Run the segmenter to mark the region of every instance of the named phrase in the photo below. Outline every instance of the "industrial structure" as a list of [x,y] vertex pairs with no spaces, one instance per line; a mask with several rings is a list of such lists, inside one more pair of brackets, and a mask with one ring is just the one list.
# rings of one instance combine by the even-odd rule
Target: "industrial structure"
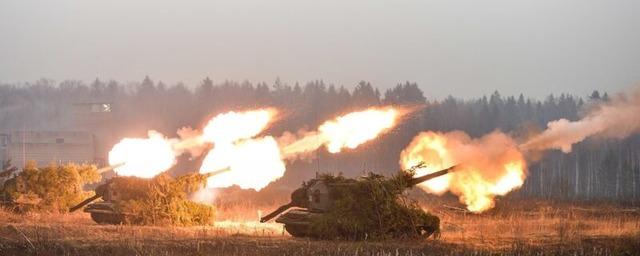
[[70,162],[81,163],[93,163],[95,159],[95,146],[93,137],[90,133],[82,131],[14,131],[7,134],[3,134],[3,151],[4,159],[11,159],[13,164],[21,170],[28,161],[35,161],[40,166],[52,163],[62,164]]
[[71,163],[91,163],[101,165],[105,165],[108,151],[114,140],[111,124],[113,119],[112,104],[108,102],[92,102],[88,103],[77,103],[72,105],[73,121],[70,125],[74,130],[21,130],[0,132],[0,161],[11,160],[12,164],[22,170],[27,162],[33,161],[40,166],[54,163],[58,164]]

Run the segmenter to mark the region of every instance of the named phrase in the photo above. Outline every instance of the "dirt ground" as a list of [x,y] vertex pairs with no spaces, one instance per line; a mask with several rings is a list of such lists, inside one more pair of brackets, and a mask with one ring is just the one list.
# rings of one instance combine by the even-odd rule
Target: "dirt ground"
[[289,237],[280,224],[270,223],[263,224],[256,221],[260,212],[264,213],[278,206],[258,207],[243,205],[221,208],[218,217],[219,221],[213,226],[187,227],[158,227],[111,225],[97,225],[85,213],[62,214],[32,214],[20,215],[6,211],[0,211],[0,255],[492,255],[496,254],[515,255],[640,255],[640,208],[628,206],[613,206],[598,204],[554,204],[542,201],[527,201],[500,205],[495,209],[482,214],[469,213],[460,208],[443,204],[437,208],[428,209],[441,217],[442,235],[436,239],[388,241],[321,241]]

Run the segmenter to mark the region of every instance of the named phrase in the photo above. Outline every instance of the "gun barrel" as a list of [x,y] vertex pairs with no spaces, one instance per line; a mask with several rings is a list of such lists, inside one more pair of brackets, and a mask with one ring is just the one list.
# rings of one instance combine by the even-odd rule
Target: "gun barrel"
[[114,169],[122,166],[126,163],[119,163],[117,164],[116,164],[100,168],[97,171],[99,174],[110,171],[110,170],[114,170]]
[[442,176],[449,173],[450,172],[454,171],[454,170],[457,165],[455,165],[448,168],[435,172],[421,176],[417,177],[415,177],[409,180],[409,186],[413,186],[428,180]]
[[81,208],[95,200],[101,197],[102,195],[97,194],[93,196],[89,198],[88,198],[81,202],[77,205],[69,209],[69,212],[73,212]]
[[292,207],[293,207],[293,203],[289,203],[279,207],[279,208],[265,216],[260,219],[260,222],[263,223],[268,221]]
[[211,172],[202,174],[203,175],[207,177],[207,178],[212,177],[225,172],[231,171],[231,168],[229,167],[227,167],[225,168]]

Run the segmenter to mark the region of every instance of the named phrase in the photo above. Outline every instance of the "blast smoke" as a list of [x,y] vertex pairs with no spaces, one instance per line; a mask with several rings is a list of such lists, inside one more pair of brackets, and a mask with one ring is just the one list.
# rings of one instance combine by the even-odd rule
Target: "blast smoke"
[[461,202],[467,205],[468,210],[475,212],[480,212],[494,207],[494,197],[506,194],[514,189],[521,187],[526,177],[526,163],[522,154],[518,149],[517,145],[511,137],[497,130],[478,139],[473,139],[463,132],[458,131],[448,133],[426,132],[421,133],[415,137],[407,148],[402,151],[400,164],[405,170],[422,162],[426,163],[426,168],[418,169],[416,175],[424,175],[458,164],[454,172],[422,183],[417,185],[429,193],[440,194],[449,191],[458,196]]
[[[260,190],[272,182],[283,176],[286,169],[284,160],[302,156],[310,153],[325,145],[329,152],[336,153],[345,148],[355,148],[361,144],[374,139],[381,134],[390,130],[397,122],[398,118],[410,111],[392,107],[374,107],[362,111],[349,113],[323,123],[315,132],[306,132],[302,131],[297,134],[287,133],[277,140],[271,136],[260,135],[274,120],[278,111],[269,108],[238,112],[233,111],[217,115],[209,121],[201,131],[182,127],[178,132],[180,139],[170,139],[151,133],[149,139],[124,139],[128,141],[134,141],[157,146],[131,152],[135,145],[114,147],[120,157],[128,157],[124,160],[125,166],[138,163],[136,170],[131,169],[131,175],[142,177],[151,177],[171,167],[175,162],[175,157],[187,152],[194,156],[207,152],[199,169],[202,174],[230,166],[230,171],[218,175],[208,181],[208,188],[218,188],[236,185],[242,188]],[[164,163],[161,167],[154,167],[153,161]],[[153,172],[143,171],[152,167]]]
[[323,143],[317,135],[317,132],[310,132],[304,129],[302,129],[295,133],[286,131],[277,139],[278,144],[281,145],[282,156],[288,161],[301,160],[309,160],[313,158],[315,150],[311,149],[317,149],[321,147]]
[[177,132],[179,138],[179,142],[174,145],[174,149],[180,154],[188,152],[190,156],[194,158],[202,155],[205,151],[209,149],[211,145],[205,142],[202,138],[202,132],[199,131],[190,127],[181,127]]
[[260,190],[273,181],[281,177],[285,171],[285,165],[280,154],[280,149],[275,139],[270,136],[257,137],[272,121],[276,114],[275,109],[261,109],[243,112],[230,112],[219,115],[208,122],[200,136],[203,142],[212,143],[213,147],[206,155],[200,168],[202,174],[230,166],[231,171],[220,174],[213,178],[208,180],[207,187],[212,188],[221,188],[237,185],[244,189],[253,189]]
[[622,139],[640,131],[640,87],[630,93],[617,95],[609,101],[599,103],[593,106],[582,119],[575,121],[564,119],[549,122],[546,130],[518,146],[511,137],[497,131],[474,140],[462,132],[443,133],[425,132],[415,137],[411,144],[401,154],[401,164],[404,169],[423,161],[431,166],[426,170],[420,170],[419,174],[429,173],[459,163],[458,171],[446,176],[425,182],[420,186],[430,193],[441,194],[448,191],[459,196],[461,202],[465,204],[470,211],[480,212],[493,207],[495,196],[504,195],[510,191],[520,187],[526,177],[526,163],[522,153],[527,154],[530,158],[539,152],[551,149],[559,149],[566,153],[571,151],[573,145],[590,137],[613,138]]
[[550,149],[559,149],[566,153],[571,152],[572,145],[580,142],[589,137],[594,136],[604,138],[613,138],[622,139],[640,131],[640,88],[635,88],[629,95],[619,94],[610,101],[600,103],[583,118],[576,121],[570,121],[566,119],[560,119],[555,121],[549,122],[545,131],[540,134],[533,137],[525,143],[521,145],[521,149],[529,151],[540,151]]
[[[167,138],[158,132],[150,131],[148,138],[126,138],[114,146],[109,153],[109,164],[125,164],[114,169],[118,174],[146,178],[150,178],[172,167],[176,162],[176,157],[188,152],[194,157],[208,151],[200,171],[204,173],[232,165],[231,171],[215,178],[228,181],[228,186],[244,184],[242,179],[249,179],[256,176],[247,174],[250,167],[246,163],[261,164],[266,168],[274,168],[267,170],[274,172],[275,177],[270,177],[269,181],[281,177],[284,170],[284,164],[280,159],[278,145],[272,137],[253,138],[267,128],[277,113],[275,109],[267,108],[240,112],[232,111],[220,114],[211,119],[204,128],[200,131],[188,127],[184,127],[178,130],[179,138]],[[240,163],[243,158],[245,163],[230,165],[232,163]],[[259,182],[257,189],[262,188],[263,184]],[[212,160],[210,155],[215,155],[216,159]],[[237,180],[228,179],[236,176]],[[260,162],[259,159],[267,159]],[[261,168],[253,168],[254,171]]]
[[213,205],[215,199],[217,194],[215,189],[211,188],[204,188],[202,189],[197,191],[190,195],[189,199],[194,202],[200,203],[202,204]]

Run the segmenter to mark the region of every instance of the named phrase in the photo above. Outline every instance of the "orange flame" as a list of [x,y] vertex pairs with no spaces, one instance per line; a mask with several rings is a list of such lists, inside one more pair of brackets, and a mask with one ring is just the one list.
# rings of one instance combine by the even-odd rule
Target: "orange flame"
[[270,136],[260,138],[243,140],[234,143],[226,144],[216,144],[215,148],[210,151],[205,158],[200,170],[202,172],[209,172],[227,167],[231,167],[231,171],[220,174],[208,181],[208,187],[213,188],[228,187],[233,185],[237,185],[244,189],[254,189],[259,190],[263,188],[273,181],[283,176],[285,169],[285,165],[281,158],[278,146],[274,138]]
[[[169,139],[154,131],[149,131],[149,138],[126,138],[114,146],[109,153],[109,164],[113,165],[123,163],[123,165],[114,169],[120,175],[150,178],[172,167],[176,162],[176,156],[188,151],[192,154],[206,149],[208,145],[212,143],[218,148],[216,152],[231,148],[233,152],[239,151],[229,146],[238,141],[255,136],[264,130],[272,120],[276,113],[275,109],[261,109],[243,112],[229,112],[218,115],[209,121],[201,133],[185,127],[179,131],[181,139]],[[221,168],[210,169],[203,164],[202,171],[214,171]],[[279,150],[275,146],[275,152],[279,154]],[[204,163],[209,163],[213,161],[207,159]],[[231,153],[224,153],[224,157]],[[246,151],[244,146],[241,151]]]
[[382,109],[369,109],[364,111],[351,113],[326,122],[317,129],[323,137],[326,138],[326,146],[329,152],[334,153],[338,153],[344,148],[353,149],[365,142],[372,140],[385,131],[393,127],[396,123],[396,119],[399,115],[399,111],[391,107]]
[[460,201],[466,205],[468,210],[475,212],[481,212],[494,207],[494,199],[522,186],[526,175],[526,163],[522,154],[518,149],[516,144],[509,136],[497,131],[477,139],[470,138],[467,134],[458,131],[447,133],[424,132],[415,137],[411,143],[401,154],[400,165],[404,168],[409,168],[425,161],[427,167],[418,170],[416,175],[424,175],[459,163],[455,172],[419,184],[425,191],[436,194],[441,194],[449,191],[459,196]]
[[214,147],[207,153],[200,168],[201,174],[229,167],[230,171],[220,174],[209,180],[208,188],[228,187],[236,185],[242,188],[260,190],[273,181],[283,176],[286,169],[283,157],[314,151],[322,146],[326,146],[329,152],[336,153],[345,148],[354,148],[375,138],[395,126],[398,118],[409,111],[391,107],[382,108],[371,108],[363,111],[351,113],[326,122],[319,127],[317,132],[310,133],[293,143],[292,142],[281,148],[272,136],[259,136],[275,118],[277,112],[273,109],[261,109],[242,112],[229,112],[218,115],[210,120],[201,132],[186,127],[179,131],[180,139],[167,139],[159,134],[150,132],[149,139],[127,139],[115,146],[109,158],[110,163],[126,163],[116,170],[121,174],[142,177],[152,177],[169,168],[176,162],[175,157],[185,152],[193,154],[208,150],[211,143]]
[[213,188],[226,187],[237,185],[245,189],[249,188],[259,190],[263,188],[272,181],[283,176],[285,169],[285,165],[280,156],[280,150],[274,138],[269,136],[254,138],[264,130],[272,120],[276,113],[274,109],[262,109],[244,112],[231,112],[219,115],[212,119],[203,130],[201,137],[203,141],[213,143],[215,147],[207,153],[200,169],[201,173],[210,172],[230,166],[231,171],[220,174],[209,180],[208,187]]
[[364,143],[374,139],[380,135],[388,131],[397,124],[397,120],[407,112],[395,107],[386,107],[378,108],[374,107],[363,111],[353,112],[347,114],[328,121],[319,126],[318,131],[304,134],[302,138],[298,139],[291,143],[289,143],[283,147],[283,155],[287,158],[314,151],[324,145],[330,153],[337,153],[346,148],[353,149]]
[[209,121],[203,130],[202,136],[201,137],[203,141],[211,143],[228,143],[243,139],[251,138],[259,134],[269,125],[276,113],[275,109],[260,109],[258,110],[254,110],[242,112],[236,112],[232,111],[218,115]]
[[161,134],[155,131],[148,131],[148,138],[126,138],[122,140],[112,148],[108,155],[110,165],[124,164],[113,169],[118,175],[127,176],[133,176],[145,178],[150,178],[172,167],[176,161],[176,154],[173,149],[174,141],[166,138]]

